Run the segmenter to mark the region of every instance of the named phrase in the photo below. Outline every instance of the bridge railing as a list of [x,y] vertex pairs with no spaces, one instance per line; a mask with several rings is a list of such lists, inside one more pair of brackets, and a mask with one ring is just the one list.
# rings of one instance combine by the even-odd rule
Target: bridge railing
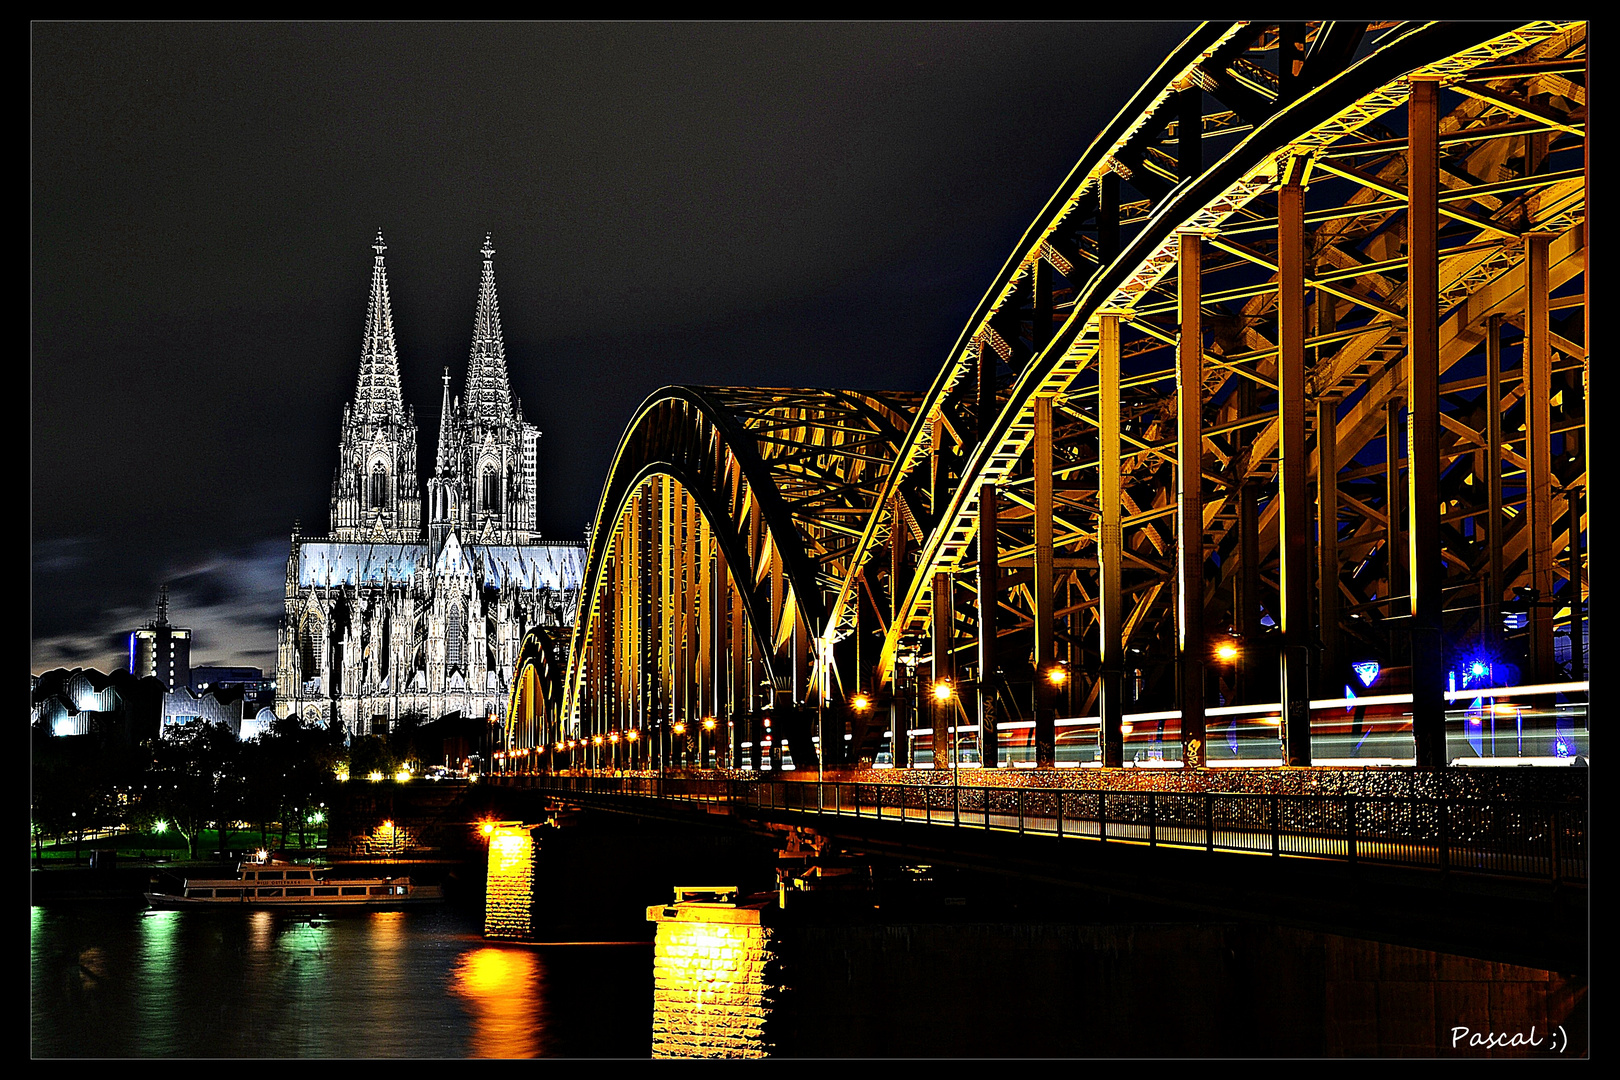
[[735,780],[723,778],[586,775],[537,777],[539,785],[553,791],[733,805],[762,810],[979,829],[999,832],[1221,852],[1242,852],[1532,878],[1578,883],[1587,879],[1587,838],[1584,806],[1572,803],[1359,795],[1084,790],[842,781]]

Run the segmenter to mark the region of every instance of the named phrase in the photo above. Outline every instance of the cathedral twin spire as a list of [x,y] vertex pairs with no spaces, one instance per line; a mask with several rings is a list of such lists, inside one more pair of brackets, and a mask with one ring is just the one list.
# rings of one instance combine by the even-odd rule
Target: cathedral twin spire
[[414,542],[425,524],[438,540],[448,528],[478,525],[486,541],[521,542],[534,530],[535,509],[531,493],[536,465],[538,431],[524,422],[513,401],[504,350],[493,268],[494,249],[488,233],[481,248],[483,262],[463,402],[451,400],[449,371],[445,371],[439,436],[426,523],[416,474],[414,421],[404,403],[383,253],[387,248],[380,230],[372,246],[375,253],[358,383],[354,401],[346,411],[338,471],[333,484],[332,526],[334,538]]
[[404,407],[386,272],[383,254],[387,247],[379,230],[373,245],[375,256],[366,319],[359,380],[353,410],[356,418],[365,423],[376,425],[392,421],[398,424],[404,417]]
[[512,401],[503,345],[493,267],[494,248],[487,233],[481,251],[483,262],[471,350],[468,363],[465,402],[468,417],[487,426],[504,425],[513,415]]

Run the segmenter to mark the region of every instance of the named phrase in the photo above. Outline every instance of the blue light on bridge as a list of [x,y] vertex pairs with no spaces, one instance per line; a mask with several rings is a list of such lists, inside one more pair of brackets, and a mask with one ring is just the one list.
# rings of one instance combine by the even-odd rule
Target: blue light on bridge
[[1362,661],[1351,665],[1364,687],[1371,687],[1378,677],[1381,671],[1381,665],[1375,661]]

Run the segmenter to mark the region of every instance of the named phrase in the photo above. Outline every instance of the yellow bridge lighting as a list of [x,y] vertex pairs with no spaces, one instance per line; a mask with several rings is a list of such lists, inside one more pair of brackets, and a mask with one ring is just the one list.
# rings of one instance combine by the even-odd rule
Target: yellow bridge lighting
[[1217,646],[1216,650],[1216,654],[1219,659],[1223,661],[1232,661],[1238,656],[1238,649],[1234,642],[1228,641],[1224,641]]
[[1048,681],[1055,686],[1060,686],[1067,680],[1068,674],[1067,669],[1059,664],[1049,669],[1048,674]]
[[933,689],[933,694],[936,700],[943,702],[949,699],[952,694],[952,686],[949,680],[942,679],[935,682]]
[[676,722],[673,726],[673,732],[677,735],[684,735],[686,731],[686,724],[683,722]]
[[639,736],[639,730],[633,729],[626,733],[626,737],[628,740],[633,742],[637,740]]
[[715,718],[710,718],[706,718],[702,721],[702,725],[705,730],[712,731],[716,726]]
[[856,694],[852,700],[853,708],[859,712],[864,712],[871,708],[871,701],[867,694]]

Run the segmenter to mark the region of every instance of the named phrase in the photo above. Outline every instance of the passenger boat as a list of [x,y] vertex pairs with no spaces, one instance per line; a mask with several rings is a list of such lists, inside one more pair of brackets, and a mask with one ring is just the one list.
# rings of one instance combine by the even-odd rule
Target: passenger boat
[[181,894],[145,892],[146,901],[155,909],[232,906],[307,911],[322,911],[343,908],[391,909],[441,902],[444,898],[442,886],[413,883],[409,877],[367,878],[336,878],[327,876],[332,868],[287,863],[246,861],[240,864],[237,878],[185,878]]

